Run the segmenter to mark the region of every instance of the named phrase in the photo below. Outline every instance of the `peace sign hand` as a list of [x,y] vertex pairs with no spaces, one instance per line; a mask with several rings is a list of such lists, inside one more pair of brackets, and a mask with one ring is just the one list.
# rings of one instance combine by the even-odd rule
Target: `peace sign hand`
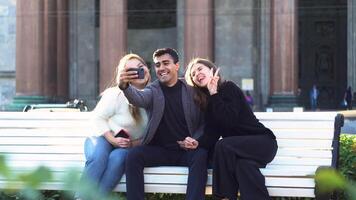
[[212,95],[213,95],[217,93],[218,83],[220,76],[219,78],[218,73],[220,69],[220,68],[217,69],[214,75],[213,70],[213,68],[211,68],[210,71],[210,79],[207,85],[207,88],[211,96]]

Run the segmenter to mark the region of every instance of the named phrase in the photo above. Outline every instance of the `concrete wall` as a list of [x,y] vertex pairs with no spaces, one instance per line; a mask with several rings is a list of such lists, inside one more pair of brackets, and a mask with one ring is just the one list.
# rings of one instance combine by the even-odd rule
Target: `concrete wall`
[[[221,69],[222,74],[224,78],[234,81],[237,84],[241,86],[241,80],[245,78],[255,78],[255,70],[257,55],[256,56],[255,35],[255,26],[254,1],[248,0],[220,0],[215,2],[215,58],[215,62]],[[254,92],[252,92],[253,96],[255,97]]]
[[0,0],[0,110],[3,110],[5,105],[11,102],[12,99],[15,94],[15,63],[16,59],[15,54],[16,48],[16,0]]

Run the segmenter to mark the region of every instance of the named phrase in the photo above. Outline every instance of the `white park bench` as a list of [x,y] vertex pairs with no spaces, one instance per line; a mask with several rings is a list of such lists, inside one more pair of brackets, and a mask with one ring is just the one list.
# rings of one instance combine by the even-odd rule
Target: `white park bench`
[[[277,155],[273,161],[262,171],[266,178],[266,185],[271,196],[295,197],[314,197],[315,182],[313,177],[318,167],[325,166],[337,168],[338,158],[340,129],[343,124],[343,116],[334,112],[271,112],[261,113],[257,112],[256,115],[265,126],[273,130],[277,138],[279,147]],[[33,169],[40,165],[44,165],[50,167],[56,177],[67,172],[68,168],[82,169],[84,165],[83,144],[85,139],[92,131],[88,120],[91,114],[90,112],[0,112],[0,155],[6,155],[11,170],[21,172]],[[188,169],[184,167],[163,167],[145,168],[145,191],[151,193],[185,193]],[[63,190],[63,184],[59,179],[43,184],[40,189],[49,190]],[[114,191],[125,191],[125,178],[118,184]],[[211,194],[211,169],[209,175],[206,190],[206,194]],[[4,187],[8,180],[0,176],[0,188]]]

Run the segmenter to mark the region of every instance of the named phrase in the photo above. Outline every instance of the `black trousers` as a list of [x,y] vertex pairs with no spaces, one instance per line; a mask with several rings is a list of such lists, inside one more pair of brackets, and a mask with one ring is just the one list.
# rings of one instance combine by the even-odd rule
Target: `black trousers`
[[205,189],[207,178],[207,161],[208,153],[206,149],[198,148],[195,150],[171,150],[157,146],[144,145],[132,148],[129,152],[126,159],[126,176],[127,196],[127,200],[144,200],[144,180],[143,171],[144,167],[165,166],[189,166],[189,172],[186,196],[187,200],[205,200]]
[[270,199],[265,183],[265,179],[259,169],[266,166],[266,164],[272,161],[276,153],[278,147],[277,146],[276,140],[267,135],[248,135],[246,136],[235,136],[223,138],[216,143],[213,160],[213,194],[218,198],[226,197],[232,200],[236,200],[238,191],[240,191],[240,196],[241,200],[265,200]]

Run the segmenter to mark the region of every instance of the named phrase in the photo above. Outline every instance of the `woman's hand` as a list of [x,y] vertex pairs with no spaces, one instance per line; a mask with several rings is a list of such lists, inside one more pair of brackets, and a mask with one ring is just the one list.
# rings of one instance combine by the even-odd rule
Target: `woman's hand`
[[181,148],[182,148],[186,150],[192,149],[196,149],[198,147],[199,143],[198,141],[193,138],[189,137],[186,137],[185,140],[181,141],[177,141],[177,142]]
[[131,146],[131,142],[130,139],[121,137],[115,137],[114,139],[114,143],[115,145],[114,146],[123,148],[127,148]]
[[210,79],[207,85],[207,89],[208,89],[210,95],[213,95],[217,93],[218,86],[218,82],[220,77],[219,78],[218,73],[220,69],[220,68],[217,69],[214,75],[213,70],[211,67],[210,72]]
[[119,147],[122,148],[127,148],[131,146],[131,142],[130,139],[121,137],[114,137],[114,133],[112,131],[108,131],[104,133],[104,137],[107,139],[110,144],[117,148]]

